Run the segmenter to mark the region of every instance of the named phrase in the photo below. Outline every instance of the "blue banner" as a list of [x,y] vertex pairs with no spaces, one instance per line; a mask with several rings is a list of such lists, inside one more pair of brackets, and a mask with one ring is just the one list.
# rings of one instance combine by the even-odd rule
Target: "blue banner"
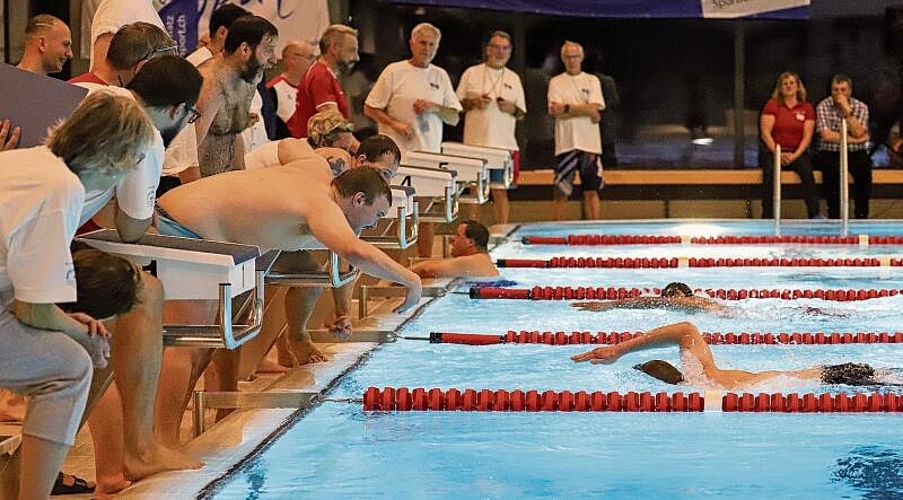
[[178,45],[180,54],[184,56],[194,51],[198,44],[198,23],[200,16],[197,0],[171,0],[162,7],[158,12],[168,32]]
[[[523,0],[508,0],[504,2],[480,0],[388,0],[392,3],[426,5],[449,7],[472,8],[544,15],[557,15],[575,17],[616,18],[703,18],[702,4],[700,0]],[[799,7],[760,14],[751,17],[775,19],[808,19],[808,7]],[[735,3],[735,0],[721,0],[721,2]],[[743,0],[736,0],[737,4]]]

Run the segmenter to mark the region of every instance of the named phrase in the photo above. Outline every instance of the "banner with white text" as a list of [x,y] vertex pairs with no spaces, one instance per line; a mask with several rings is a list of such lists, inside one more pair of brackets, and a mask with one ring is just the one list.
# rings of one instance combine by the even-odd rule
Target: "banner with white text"
[[800,7],[804,7],[810,5],[810,0],[701,0],[703,17],[708,18],[735,18],[761,14],[788,9]]

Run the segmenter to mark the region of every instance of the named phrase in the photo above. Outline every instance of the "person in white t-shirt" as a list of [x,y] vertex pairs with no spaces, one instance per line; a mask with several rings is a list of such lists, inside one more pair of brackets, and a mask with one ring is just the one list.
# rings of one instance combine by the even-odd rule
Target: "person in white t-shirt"
[[[485,63],[469,67],[463,74],[458,84],[457,95],[465,111],[465,122],[463,142],[471,145],[505,149],[514,152],[515,164],[515,185],[519,171],[519,149],[515,136],[515,124],[527,114],[523,87],[519,75],[505,67],[511,56],[512,46],[511,36],[503,31],[495,31],[490,36],[486,44]],[[491,188],[496,222],[503,225],[509,221],[509,205],[507,191],[503,189]]]
[[365,102],[365,114],[379,124],[379,132],[392,138],[402,150],[440,152],[443,123],[454,126],[458,123],[461,105],[456,96],[448,75],[445,70],[431,63],[437,52],[441,36],[439,29],[428,23],[420,23],[412,30],[410,43],[412,58],[390,64],[383,70]]
[[[446,71],[431,63],[437,52],[441,36],[440,30],[432,24],[420,23],[412,30],[409,44],[412,55],[410,59],[390,64],[383,70],[365,102],[365,114],[378,123],[378,132],[392,138],[402,151],[417,151],[440,152],[443,133],[443,123],[453,126],[457,125],[462,108]],[[419,227],[418,254],[422,257],[432,256],[434,223],[421,223]]]
[[601,156],[601,138],[598,124],[605,104],[599,79],[595,76],[583,72],[581,68],[584,57],[583,47],[576,42],[566,41],[561,48],[561,58],[565,66],[565,72],[553,77],[548,86],[548,111],[555,119],[555,152],[556,160],[553,205],[553,218],[560,221],[564,215],[565,203],[572,192],[575,174],[579,171],[584,195],[584,215],[587,220],[599,219],[600,212],[598,191],[603,187]]
[[[200,466],[198,462],[165,449],[155,441],[153,426],[153,411],[162,354],[162,339],[160,332],[162,317],[162,284],[148,273],[142,273],[139,305],[117,319],[113,332],[128,331],[128,336],[114,336],[114,381],[89,419],[95,446],[97,491],[107,493],[118,491],[128,485],[125,477],[135,480],[159,471]],[[123,241],[135,241],[141,238],[153,220],[156,191],[160,176],[164,145],[199,115],[194,108],[203,81],[198,70],[184,59],[169,55],[155,58],[147,62],[124,90],[130,98],[140,103],[156,128],[152,146],[137,153],[138,168],[125,175],[116,185],[104,190],[89,190],[79,219],[83,225],[93,217],[115,196],[117,200],[115,226]],[[98,89],[95,93],[108,93]]]
[[47,498],[69,448],[73,443],[88,399],[93,367],[105,368],[110,351],[108,334],[100,320],[83,313],[65,314],[55,303],[74,302],[78,296],[70,245],[78,224],[87,191],[107,189],[136,166],[137,153],[153,140],[154,128],[146,114],[133,100],[103,92],[86,98],[68,120],[54,131],[45,146],[0,153],[0,214],[3,224],[0,230],[0,335],[4,339],[0,353],[0,386],[28,397],[28,409],[23,430],[19,498]]
[[107,51],[113,35],[123,26],[140,21],[150,23],[165,31],[164,24],[157,11],[152,0],[103,0],[97,7],[91,25],[91,40],[92,52],[90,60],[90,71],[96,71],[96,61],[106,61]]

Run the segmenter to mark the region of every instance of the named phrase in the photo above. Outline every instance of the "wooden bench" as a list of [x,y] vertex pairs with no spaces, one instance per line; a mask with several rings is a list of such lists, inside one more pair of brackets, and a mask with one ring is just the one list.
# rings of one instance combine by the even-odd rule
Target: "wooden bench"
[[[739,169],[645,169],[620,168],[605,170],[605,187],[600,194],[604,201],[649,201],[663,203],[663,217],[671,217],[676,213],[685,213],[686,209],[674,211],[672,205],[687,201],[743,201],[745,217],[755,217],[762,195],[762,172],[759,168]],[[546,201],[550,199],[554,173],[552,169],[521,170],[517,188],[508,195],[515,201]],[[872,199],[894,200],[900,198],[903,191],[903,169],[874,169]],[[803,194],[800,180],[796,172],[786,171],[781,174],[782,198],[786,200],[802,200]],[[822,172],[814,171],[815,180],[819,185],[822,180]],[[579,185],[579,178],[575,184]]]
[[[692,185],[697,186],[742,185],[761,186],[763,177],[761,170],[756,168],[748,169],[663,170],[641,169],[607,169],[604,174],[606,186]],[[552,169],[520,171],[518,186],[552,186],[554,174]],[[903,169],[874,169],[873,174],[873,184],[903,184]],[[799,176],[793,171],[783,171],[781,177],[782,184],[801,184]],[[822,172],[814,171],[816,183],[821,183]]]

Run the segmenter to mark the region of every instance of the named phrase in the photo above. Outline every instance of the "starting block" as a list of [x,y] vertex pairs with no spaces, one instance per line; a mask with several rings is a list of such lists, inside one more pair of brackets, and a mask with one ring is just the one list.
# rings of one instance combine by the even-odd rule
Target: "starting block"
[[457,142],[443,142],[441,147],[444,154],[486,159],[487,163],[487,167],[489,171],[490,183],[490,188],[501,189],[509,189],[513,182],[514,174],[514,164],[512,152],[506,149],[487,147],[469,145]]
[[[257,335],[262,324],[263,302],[263,279],[268,263],[259,263],[263,269],[258,269],[259,250],[254,246],[150,234],[135,243],[122,243],[116,230],[104,229],[82,235],[75,240],[103,251],[146,265],[152,263],[156,270],[155,276],[162,282],[167,300],[219,300],[219,325],[163,325],[164,344],[169,345],[234,349]],[[248,291],[254,291],[251,298],[253,307],[249,315],[249,324],[233,325],[232,299]]]
[[403,154],[401,164],[415,166],[454,170],[458,173],[459,197],[460,202],[472,204],[482,204],[487,202],[489,198],[489,173],[486,160],[482,158],[418,151],[408,151]]
[[399,168],[395,178],[402,180],[398,183],[403,186],[413,187],[415,191],[414,196],[419,201],[426,202],[426,206],[420,210],[419,217],[422,222],[452,222],[458,217],[458,210],[459,194],[457,186],[457,174],[456,170],[411,166],[402,164]]
[[[415,189],[408,186],[391,186],[393,198],[393,209],[382,219],[388,222],[383,229],[375,229],[361,235],[361,239],[381,248],[391,248],[406,249],[416,243],[418,237],[419,207],[414,198]],[[395,235],[390,235],[394,227]]]

